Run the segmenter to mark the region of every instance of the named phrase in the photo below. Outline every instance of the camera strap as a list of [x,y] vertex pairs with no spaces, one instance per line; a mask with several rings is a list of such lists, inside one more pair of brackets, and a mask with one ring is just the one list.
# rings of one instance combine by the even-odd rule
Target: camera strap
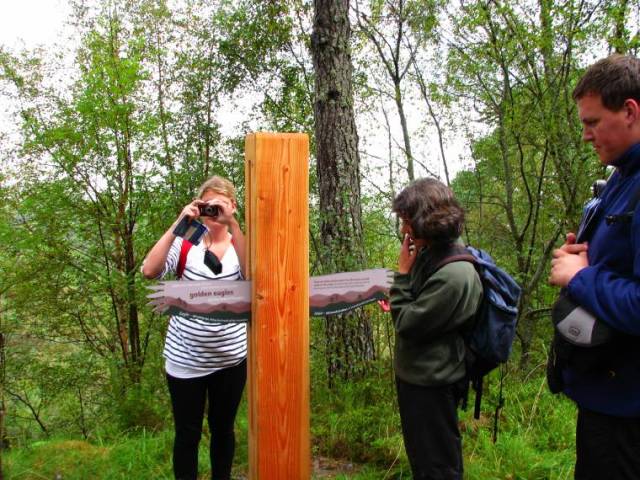
[[189,251],[193,245],[189,240],[183,239],[178,263],[176,270],[176,275],[178,279],[181,279],[185,269],[187,256]]

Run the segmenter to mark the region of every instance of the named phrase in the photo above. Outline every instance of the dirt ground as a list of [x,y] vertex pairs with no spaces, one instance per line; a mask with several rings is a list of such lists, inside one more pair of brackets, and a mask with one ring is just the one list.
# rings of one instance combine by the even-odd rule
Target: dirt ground
[[357,472],[357,466],[350,462],[341,460],[332,459],[324,457],[317,457],[313,459],[313,478],[318,479],[330,479],[339,474],[344,475],[348,475]]
[[[334,478],[338,475],[344,475],[348,477],[353,474],[357,473],[358,469],[357,465],[347,461],[333,459],[325,457],[314,457],[312,464],[312,478],[315,480],[329,480]],[[234,476],[234,480],[248,480],[248,477],[244,475]]]

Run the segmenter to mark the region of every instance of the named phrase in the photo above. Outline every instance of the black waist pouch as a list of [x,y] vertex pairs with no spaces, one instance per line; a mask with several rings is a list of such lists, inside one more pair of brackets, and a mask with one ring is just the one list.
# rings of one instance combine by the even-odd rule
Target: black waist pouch
[[622,345],[622,336],[588,311],[580,306],[565,294],[561,293],[552,310],[552,318],[554,326],[554,337],[549,352],[547,367],[547,380],[549,388],[552,393],[561,392],[564,388],[562,371],[568,367],[578,372],[583,373],[612,370],[617,356],[616,350]]

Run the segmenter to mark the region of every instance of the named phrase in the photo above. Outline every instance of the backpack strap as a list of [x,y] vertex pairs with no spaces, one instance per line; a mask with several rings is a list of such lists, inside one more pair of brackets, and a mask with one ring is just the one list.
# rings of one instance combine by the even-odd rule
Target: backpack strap
[[178,263],[176,270],[176,275],[178,279],[181,279],[185,269],[187,256],[189,251],[193,245],[189,240],[183,239]]
[[476,258],[468,251],[466,247],[458,244],[453,244],[441,250],[434,252],[435,258],[433,262],[433,266],[427,272],[426,278],[431,277],[436,272],[447,264],[459,261],[466,261],[476,265]]
[[475,266],[477,262],[474,256],[469,253],[458,253],[460,254],[455,254],[447,257],[441,260],[436,267],[435,271],[450,263],[461,261],[466,261],[471,263]]
[[498,427],[500,411],[504,405],[504,400],[503,391],[505,372],[505,366],[504,364],[500,366],[500,386],[499,395],[494,414],[493,436],[492,438],[494,445],[497,441],[498,433]]
[[[474,412],[473,417],[479,420],[481,404],[484,388],[484,374],[478,375],[467,371],[467,384],[462,397],[462,409],[466,410],[468,402],[468,394],[469,382],[475,393]],[[447,256],[439,261],[436,267],[435,271],[447,264],[459,261],[466,261],[473,264],[482,282],[483,277],[480,273],[477,259],[464,247],[454,246],[452,255]],[[495,443],[497,439],[498,422],[499,410],[503,407],[504,401],[502,394],[503,382],[503,373],[500,380],[500,398],[495,412],[494,423],[493,442]],[[473,361],[475,354],[467,345],[465,353],[467,360],[467,369]],[[476,313],[474,323],[477,322],[477,317],[482,309],[482,304]],[[483,296],[483,302],[485,301]]]
[[607,180],[599,179],[594,182],[592,186],[592,198],[585,204],[579,226],[578,226],[576,243],[580,243],[590,240],[596,228],[600,223],[603,212],[602,202],[603,194],[607,185]]
[[[421,263],[420,270],[417,276],[419,279],[420,286],[442,267],[449,263],[462,260],[469,261],[474,261],[473,257],[468,250],[464,246],[456,244],[450,245],[439,245],[430,248],[426,262]],[[422,251],[417,255],[423,255]]]
[[[478,376],[472,375],[467,369],[467,375],[462,393],[461,404],[462,409],[467,410],[468,402],[469,383],[476,393],[474,407],[474,418],[479,420],[480,414],[480,408],[483,391],[483,376]],[[432,274],[449,263],[464,261],[471,263],[480,275],[478,263],[476,259],[466,248],[459,245],[454,245],[449,251],[447,255],[440,259],[434,268]],[[465,356],[468,369],[470,365],[475,357],[475,353],[470,349],[465,340]],[[474,317],[473,323],[477,323],[477,317],[482,307],[480,306]]]
[[484,385],[483,382],[484,378],[485,377],[481,376],[472,380],[472,385],[476,393],[474,407],[474,417],[477,421],[480,417],[481,407],[481,402],[483,394]]

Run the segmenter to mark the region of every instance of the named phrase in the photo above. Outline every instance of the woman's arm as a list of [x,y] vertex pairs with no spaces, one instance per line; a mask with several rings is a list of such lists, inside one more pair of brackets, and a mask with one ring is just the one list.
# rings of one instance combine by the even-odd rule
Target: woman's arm
[[162,236],[151,249],[144,260],[141,270],[144,277],[148,279],[157,278],[162,272],[164,268],[169,250],[176,237],[176,235],[172,233],[176,224],[174,223]]
[[217,219],[217,221],[227,226],[232,238],[231,242],[237,254],[242,275],[246,279],[246,256],[245,237],[235,216],[237,209],[237,205],[235,201],[223,201],[219,199],[214,199],[210,204],[217,205],[222,209]]
[[144,277],[149,279],[156,278],[161,274],[164,268],[169,250],[176,236],[173,232],[176,226],[183,216],[188,216],[195,219],[199,214],[198,204],[204,203],[200,200],[195,200],[187,205],[175,221],[156,243],[148,253],[143,263],[141,270]]
[[229,229],[232,236],[232,240],[231,241],[237,254],[239,261],[242,274],[245,279],[246,277],[246,253],[245,238],[243,233],[236,219],[234,217],[233,220],[229,225]]

